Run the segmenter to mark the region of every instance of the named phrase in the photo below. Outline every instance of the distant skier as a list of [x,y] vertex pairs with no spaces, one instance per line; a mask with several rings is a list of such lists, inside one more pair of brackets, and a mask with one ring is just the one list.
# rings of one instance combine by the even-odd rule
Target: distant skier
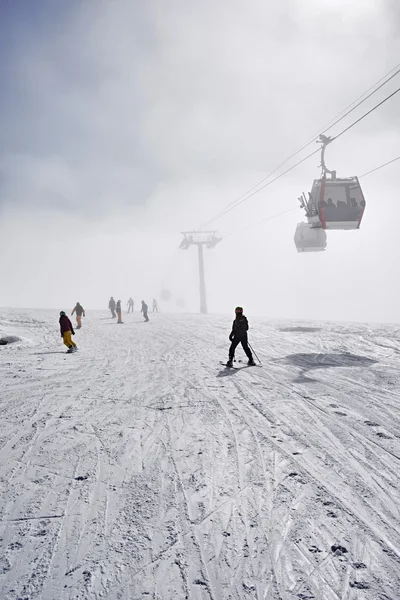
[[77,303],[72,312],[71,313],[71,317],[75,312],[76,314],[77,329],[80,329],[82,326],[82,316],[85,317],[85,311],[81,304],[78,301]]
[[134,300],[130,297],[127,304],[128,306],[128,313],[132,311],[133,313],[134,311]]
[[75,334],[72,324],[70,320],[66,315],[64,311],[60,311],[60,317],[59,321],[61,334],[64,344],[68,347],[67,353],[71,353],[77,351],[77,346],[73,340],[71,336]]
[[122,324],[122,315],[121,300],[118,300],[116,306],[116,311],[118,318],[117,324]]
[[229,336],[229,340],[232,342],[229,350],[229,359],[225,366],[232,367],[235,351],[238,345],[241,344],[248,358],[248,366],[254,366],[255,364],[252,354],[248,345],[248,336],[247,332],[249,327],[247,318],[243,314],[243,308],[238,306],[235,310],[236,317],[233,322],[231,334]]
[[112,318],[115,318],[116,316],[115,310],[116,306],[116,303],[113,297],[111,297],[109,303],[109,308],[111,312],[112,316]]
[[156,299],[153,299],[152,305],[152,309],[153,313],[156,312],[158,313],[158,304]]
[[143,314],[145,321],[147,322],[149,321],[148,314],[148,305],[144,302],[146,301],[142,300],[141,305],[141,311]]

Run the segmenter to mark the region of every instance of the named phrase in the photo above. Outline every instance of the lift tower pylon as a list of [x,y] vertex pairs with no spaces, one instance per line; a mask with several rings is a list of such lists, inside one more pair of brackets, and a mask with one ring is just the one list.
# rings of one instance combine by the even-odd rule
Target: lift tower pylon
[[179,247],[180,249],[187,250],[191,245],[196,245],[198,249],[199,277],[200,287],[200,313],[207,314],[207,308],[206,291],[204,267],[204,258],[203,247],[205,246],[210,249],[214,248],[217,243],[221,241],[221,237],[220,239],[215,231],[192,231],[188,232],[182,232],[184,238]]

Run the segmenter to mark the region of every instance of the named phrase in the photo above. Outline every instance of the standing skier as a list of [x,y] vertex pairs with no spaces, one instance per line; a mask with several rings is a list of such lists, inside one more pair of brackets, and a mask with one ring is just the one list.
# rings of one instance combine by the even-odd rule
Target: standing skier
[[149,321],[148,314],[148,306],[143,299],[141,302],[141,307],[142,305],[141,311],[143,314],[145,321],[147,322]]
[[130,297],[127,304],[128,306],[128,313],[132,311],[133,313],[134,311],[134,300]]
[[77,301],[76,305],[71,313],[71,317],[75,312],[76,314],[77,329],[80,329],[82,326],[82,316],[85,317],[85,311],[81,304]]
[[122,324],[122,315],[121,300],[118,300],[116,306],[116,310],[118,318],[117,324]]
[[70,320],[66,315],[64,311],[60,311],[60,317],[59,321],[61,334],[64,343],[68,348],[67,352],[71,353],[77,350],[77,347],[71,336],[75,334],[72,324]]
[[109,308],[111,312],[112,316],[112,318],[115,318],[116,316],[115,311],[116,305],[115,301],[113,297],[111,297],[109,303]]
[[248,366],[254,366],[255,364],[251,351],[248,345],[248,336],[247,332],[249,327],[247,318],[243,314],[243,308],[238,306],[235,310],[236,317],[233,322],[231,334],[229,336],[229,340],[232,342],[229,350],[229,359],[225,366],[232,367],[235,351],[238,345],[241,344],[248,358]]
[[153,299],[152,306],[153,313],[156,312],[158,313],[158,304],[156,299]]

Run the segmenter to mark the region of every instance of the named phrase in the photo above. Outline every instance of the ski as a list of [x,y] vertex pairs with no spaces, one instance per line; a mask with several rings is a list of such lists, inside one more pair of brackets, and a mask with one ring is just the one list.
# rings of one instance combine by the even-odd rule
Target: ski
[[227,368],[227,369],[231,368],[232,369],[239,369],[239,367],[236,367],[232,365],[232,366],[227,365],[227,363],[220,361],[220,365],[221,365]]
[[243,364],[245,364],[245,366],[254,367],[262,367],[262,364],[257,364],[255,363],[251,365],[249,365],[240,359],[236,362]]
[[[220,365],[226,367],[224,368],[229,369],[240,370],[246,368],[250,368],[253,366],[262,366],[260,365],[253,365],[241,364],[241,366],[230,366],[225,363],[221,361],[220,360]],[[241,361],[236,361],[239,362]]]
[[255,364],[253,365],[249,365],[245,363],[244,363],[240,360],[236,362],[238,362],[242,366],[230,366],[225,363],[221,361],[220,360],[220,365],[221,365],[228,369],[232,369],[239,370],[245,368],[258,367],[262,367],[262,365]]

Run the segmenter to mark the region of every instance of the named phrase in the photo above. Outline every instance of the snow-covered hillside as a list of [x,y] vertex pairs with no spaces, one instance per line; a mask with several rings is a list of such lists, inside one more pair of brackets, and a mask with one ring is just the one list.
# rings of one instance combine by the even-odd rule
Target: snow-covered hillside
[[399,385],[400,333],[397,328],[355,325],[280,323],[250,319],[250,341],[263,362],[263,368],[224,369],[218,362],[226,359],[231,318],[157,315],[145,324],[138,313],[124,316],[125,325],[117,325],[104,313],[89,313],[76,335],[80,352],[67,356],[59,335],[56,311],[0,311],[0,334],[16,334],[23,341],[0,347],[0,466],[1,508],[0,600],[132,599],[259,600],[339,599],[394,600],[400,598],[400,389]]

